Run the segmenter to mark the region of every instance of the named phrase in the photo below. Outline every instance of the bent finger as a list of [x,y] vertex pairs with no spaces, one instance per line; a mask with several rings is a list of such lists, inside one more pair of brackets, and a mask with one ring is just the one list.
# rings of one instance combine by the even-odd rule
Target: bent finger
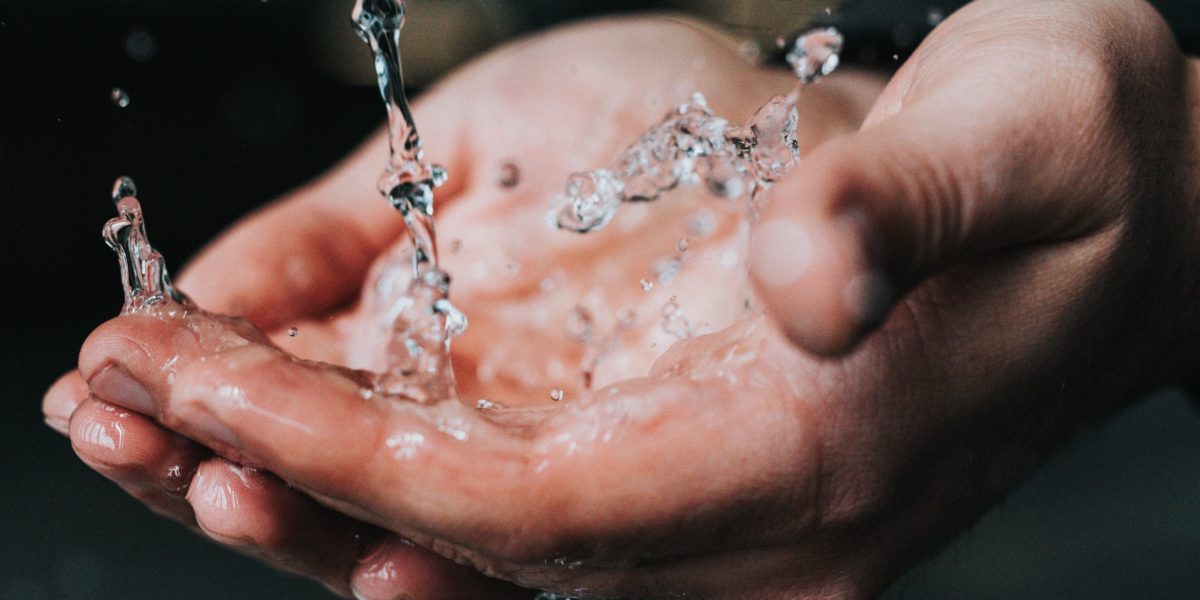
[[1014,105],[1043,106],[1044,102],[1016,95],[982,118],[980,112],[989,109],[976,90],[985,88],[982,72],[947,83],[860,132],[820,147],[772,191],[772,201],[756,224],[752,239],[751,274],[768,310],[797,345],[820,354],[844,353],[881,321],[904,294],[925,279],[953,265],[999,249],[1025,244],[1069,239],[1105,227],[1118,213],[1098,201],[1110,184],[1102,173],[1089,181],[1066,181],[1062,171],[1080,167],[1073,151],[1051,141],[1076,137],[1067,113],[1010,108]]
[[162,429],[154,422],[141,415],[93,398],[87,398],[75,410],[70,421],[70,437],[73,449],[83,462],[158,513],[189,526],[194,526],[193,514],[184,497],[198,465],[209,455],[206,449],[178,435]]
[[62,375],[48,390],[43,397],[42,408],[45,423],[54,430],[64,435],[69,435],[70,417],[76,409],[90,394],[86,383],[75,369]]
[[[782,394],[739,393],[721,381],[701,382],[649,379],[612,388],[550,420],[544,433],[533,438],[501,427],[455,401],[421,405],[375,394],[365,380],[341,368],[296,360],[274,348],[251,344],[203,356],[180,359],[175,383],[163,385],[161,365],[179,354],[171,344],[177,324],[158,319],[126,318],[111,322],[89,339],[80,365],[95,391],[108,388],[104,380],[118,371],[148,383],[163,422],[240,463],[264,467],[341,510],[421,542],[448,542],[475,564],[486,567],[490,556],[515,564],[538,564],[554,557],[646,550],[652,555],[677,527],[676,516],[704,513],[754,488],[756,496],[795,498],[809,484],[816,440],[806,433],[812,424],[779,415],[795,413]],[[734,465],[707,450],[714,446],[759,447],[787,448],[788,464]],[[708,543],[752,534],[744,529],[714,533]],[[754,426],[728,428],[731,409]],[[705,514],[717,521],[736,519],[736,515]],[[728,348],[719,343],[705,351],[722,352]],[[786,486],[786,491],[758,489],[764,486]],[[140,341],[130,352],[129,338]]]
[[325,508],[263,471],[239,466],[221,458],[213,458],[200,465],[185,499],[194,512],[196,524],[209,537],[218,542],[262,559],[282,569],[314,578],[339,594],[348,595],[351,572],[365,544],[379,534],[373,528]]

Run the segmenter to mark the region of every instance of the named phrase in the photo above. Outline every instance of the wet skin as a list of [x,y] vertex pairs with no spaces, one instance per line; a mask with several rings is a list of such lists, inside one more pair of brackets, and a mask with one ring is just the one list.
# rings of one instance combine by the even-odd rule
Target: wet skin
[[[328,176],[239,224],[198,258],[179,282],[204,308],[243,315],[269,333],[277,346],[252,342],[212,355],[180,320],[122,316],[100,327],[83,346],[78,373],[65,376],[45,396],[47,420],[70,437],[81,458],[154,508],[233,546],[368,598],[490,597],[511,592],[442,556],[519,584],[594,596],[859,597],[872,595],[979,516],[1072,432],[1192,365],[1197,316],[1198,67],[1181,56],[1160,18],[1141,2],[996,2],[977,2],[944,22],[880,93],[880,81],[847,73],[828,79],[801,102],[805,161],[773,190],[773,201],[753,227],[749,265],[757,305],[768,313],[664,350],[646,336],[598,372],[598,393],[584,400],[570,381],[562,407],[503,425],[457,402],[422,408],[363,396],[360,373],[295,358],[359,366],[361,312],[352,301],[401,234],[400,224],[372,191],[385,146],[375,139]],[[717,113],[739,120],[790,83],[785,74],[745,68],[727,40],[685,24],[644,20],[591,23],[523,41],[472,64],[421,99],[416,110],[429,155],[451,169],[438,222],[443,237],[464,239],[464,251],[447,259],[456,301],[474,320],[454,352],[463,399],[539,405],[564,376],[548,365],[577,361],[580,348],[527,313],[540,306],[554,329],[588,285],[602,288],[610,305],[656,306],[636,284],[660,249],[649,248],[693,211],[686,191],[621,227],[583,238],[545,235],[539,217],[568,171],[605,164],[676,100],[699,88]],[[743,306],[742,281],[714,259],[690,263],[673,289],[694,321],[726,324]],[[736,213],[721,213],[720,228],[696,250],[737,247]],[[523,165],[519,187],[499,193],[493,171],[509,158]],[[520,265],[502,277],[503,265],[473,274],[469,265],[500,260]],[[507,358],[494,375],[479,375],[498,347]],[[539,284],[555,276],[559,291],[546,297]],[[466,424],[466,436],[447,434],[448,423]]]

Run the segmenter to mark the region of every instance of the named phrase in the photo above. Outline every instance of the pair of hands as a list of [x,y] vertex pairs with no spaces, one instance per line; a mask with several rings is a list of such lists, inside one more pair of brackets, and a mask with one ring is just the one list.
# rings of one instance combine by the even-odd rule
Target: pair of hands
[[[323,179],[252,216],[216,241],[184,274],[179,285],[209,311],[243,314],[272,338],[210,353],[183,322],[126,316],[102,325],[84,344],[78,370],[57,382],[45,396],[46,420],[68,436],[82,459],[157,511],[196,527],[212,538],[365,598],[522,597],[529,593],[489,577],[582,596],[658,596],[684,592],[717,597],[868,596],[973,521],[1074,430],[1189,367],[1197,326],[1200,68],[1184,59],[1158,15],[1142,1],[980,0],[943,23],[889,82],[844,72],[809,90],[800,105],[805,161],[771,192],[772,202],[753,226],[748,272],[769,320],[748,320],[666,349],[647,332],[597,374],[602,391],[519,425],[499,424],[457,403],[406,407],[363,397],[356,372],[296,358],[362,366],[362,307],[346,308],[401,236],[401,223],[372,190],[385,144],[376,139]],[[510,45],[459,72],[423,98],[415,110],[431,157],[446,162],[453,179],[441,192],[440,231],[465,241],[462,253],[446,255],[457,302],[473,321],[454,349],[463,399],[543,399],[578,359],[579,349],[554,331],[581,294],[600,294],[604,305],[650,304],[636,282],[698,200],[671,197],[586,238],[546,234],[540,214],[569,171],[605,164],[669,106],[699,88],[718,113],[737,119],[792,83],[786,74],[744,68],[724,37],[689,24],[659,19],[596,22]],[[742,282],[719,258],[740,241],[736,215],[719,213],[717,229],[671,289],[693,320],[721,329],[743,306]],[[508,159],[521,166],[522,183],[510,192],[496,188],[494,171]]]

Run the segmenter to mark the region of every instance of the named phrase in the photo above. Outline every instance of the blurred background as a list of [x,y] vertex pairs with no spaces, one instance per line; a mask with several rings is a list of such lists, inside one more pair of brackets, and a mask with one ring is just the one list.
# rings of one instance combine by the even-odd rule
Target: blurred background
[[[44,388],[73,365],[79,345],[94,326],[118,313],[121,301],[116,263],[98,233],[113,212],[107,194],[117,174],[134,176],[146,205],[152,238],[175,269],[225,226],[262,203],[320,173],[380,125],[381,113],[367,51],[348,26],[349,0],[208,0],[200,3],[153,0],[0,0],[0,197],[15,238],[3,258],[6,277],[0,369],[8,416],[0,420],[0,600],[165,598],[170,599],[328,598],[323,589],[217,547],[153,515],[75,459],[67,441],[42,425],[39,404]],[[1186,398],[1168,390],[1130,408],[1101,429],[1084,434],[940,557],[916,569],[889,592],[889,598],[1200,598],[1200,419]],[[890,70],[938,16],[952,12],[955,2],[859,1],[844,5],[784,0],[635,2],[631,0],[412,0],[403,48],[408,82],[417,90],[461,62],[507,39],[565,21],[603,13],[674,10],[707,16],[746,41],[740,50],[749,59],[771,55],[775,39],[817,19],[833,20],[851,33],[850,60]],[[1197,47],[1200,10],[1194,0],[1158,2],[1193,53]]]

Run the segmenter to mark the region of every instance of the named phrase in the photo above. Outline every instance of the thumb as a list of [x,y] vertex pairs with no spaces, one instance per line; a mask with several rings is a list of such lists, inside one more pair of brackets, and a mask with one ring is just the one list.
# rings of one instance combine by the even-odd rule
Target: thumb
[[821,146],[775,188],[752,233],[751,276],[767,310],[793,342],[806,350],[827,355],[844,353],[885,318],[899,298],[923,280],[952,265],[1007,246],[1075,235],[1104,217],[1097,206],[1089,210],[1077,199],[1089,193],[1081,188],[1068,195],[1062,167],[1073,162],[1048,140],[1058,139],[1051,130],[1069,126],[1050,117],[1003,108],[1012,105],[1011,97],[996,111],[989,112],[988,101],[960,86],[943,88],[856,133]]

